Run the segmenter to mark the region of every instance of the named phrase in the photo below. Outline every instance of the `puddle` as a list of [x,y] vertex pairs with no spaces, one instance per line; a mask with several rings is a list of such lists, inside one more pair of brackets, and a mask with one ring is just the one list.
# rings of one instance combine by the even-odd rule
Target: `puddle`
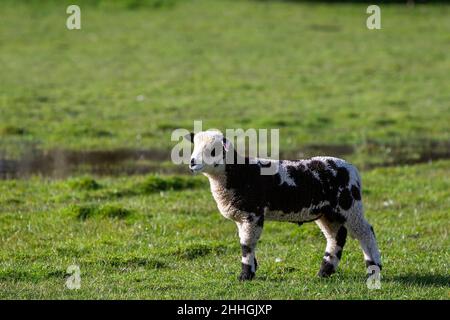
[[378,167],[386,167],[402,165],[410,165],[445,159],[450,159],[450,141],[435,141],[426,140],[422,141],[416,141],[408,143],[398,142],[399,143],[384,144],[374,141],[369,141],[359,146],[343,144],[314,144],[301,147],[299,152],[290,152],[282,153],[280,158],[285,159],[295,159],[306,158],[316,156],[328,156],[341,157],[352,162],[362,169],[370,169]]
[[[163,150],[147,149],[138,150],[128,149],[81,151],[55,149],[46,151],[30,148],[20,158],[14,159],[0,156],[0,179],[26,178],[37,175],[53,178],[63,178],[74,175],[89,174],[100,176],[110,176],[139,175],[151,173],[172,174],[190,174],[186,165],[173,165],[170,160],[170,151]],[[401,143],[393,144],[382,144],[375,142],[369,142],[358,146],[343,144],[313,144],[299,147],[300,152],[285,152],[280,155],[280,159],[298,159],[321,155],[341,157],[351,160],[359,167],[363,169],[400,165],[424,163],[441,159],[450,159],[450,141],[439,142],[435,141],[423,141],[405,145]]]
[[170,161],[170,152],[161,150],[135,150],[127,149],[84,151],[62,150],[55,149],[47,151],[31,150],[26,152],[18,159],[10,159],[0,157],[0,179],[25,178],[35,175],[40,175],[53,178],[63,178],[71,175],[88,173],[101,176],[114,175],[131,175],[151,173],[182,173],[186,168],[172,166],[167,168],[160,164],[166,161]]
[[368,164],[363,168],[368,169],[379,167],[388,167],[402,165],[409,165],[432,162],[438,160],[450,159],[450,141],[425,141],[420,144],[415,143],[410,145],[393,144],[387,145],[382,145],[373,143],[369,144],[367,152],[369,154],[381,154],[384,152],[385,157],[383,161]]

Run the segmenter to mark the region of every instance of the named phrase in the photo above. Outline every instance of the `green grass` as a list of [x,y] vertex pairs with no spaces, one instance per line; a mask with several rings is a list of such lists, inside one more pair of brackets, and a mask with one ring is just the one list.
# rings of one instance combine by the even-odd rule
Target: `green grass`
[[[221,217],[217,210],[204,177],[152,177],[106,178],[91,181],[102,188],[75,188],[72,180],[50,181],[40,178],[29,180],[11,180],[0,182],[0,298],[24,298],[79,299],[118,298],[122,299],[151,298],[284,299],[448,299],[450,290],[448,221],[450,205],[450,181],[448,177],[450,161],[406,167],[377,169],[363,173],[366,215],[375,228],[382,253],[384,267],[381,290],[368,290],[365,283],[365,270],[362,253],[356,240],[348,240],[339,272],[330,279],[316,278],[326,241],[313,222],[299,227],[293,224],[272,222],[267,223],[258,250],[260,268],[254,281],[244,284],[236,280],[240,270],[240,250],[235,224]],[[79,265],[81,270],[81,289],[71,291],[65,287],[67,267],[72,264]],[[155,179],[166,182],[149,192],[142,192],[142,185]],[[166,187],[179,180],[185,183],[174,191]],[[194,181],[195,186],[187,186],[188,179]]]
[[[7,1],[0,1],[0,157],[10,159],[39,149],[44,160],[65,162],[61,149],[72,151],[140,149],[154,151],[158,156],[151,160],[169,171],[171,164],[161,159],[174,145],[169,136],[174,128],[192,129],[194,120],[203,120],[204,128],[280,128],[280,150],[289,154],[352,149],[344,157],[363,168],[449,157],[450,82],[448,72],[450,68],[450,6],[441,4],[408,6],[399,4],[382,5],[382,30],[372,32],[365,27],[367,3],[326,4],[289,1],[215,0],[155,0],[79,1],[82,13],[82,31],[68,31],[65,27],[67,1]],[[60,180],[37,175],[28,180],[0,180],[0,298],[47,298],[54,299],[141,298],[412,299],[450,299],[449,258],[450,160],[444,160],[418,165],[362,170],[367,217],[376,229],[384,263],[382,290],[367,290],[363,257],[355,240],[347,242],[340,271],[327,281],[316,277],[326,243],[315,224],[297,225],[267,222],[258,251],[260,266],[255,282],[239,283],[240,251],[235,225],[220,216],[203,177],[151,175],[123,176],[126,171],[107,177],[90,176],[82,167],[72,176],[55,174]],[[82,282],[80,290],[66,289],[67,269],[71,264],[80,265]],[[143,167],[150,164],[141,159],[134,162]],[[36,165],[25,158],[25,165]]]
[[281,128],[281,151],[296,150],[307,144],[348,144],[358,146],[357,160],[369,152],[364,146],[370,141],[408,145],[416,141],[449,141],[450,135],[448,128],[450,49],[449,5],[419,5],[413,8],[398,4],[382,6],[382,31],[370,31],[365,26],[366,4],[322,5],[318,4],[270,1],[216,1],[194,0],[189,1],[171,1],[172,5],[161,8],[145,7],[134,10],[133,1],[127,1],[129,10],[114,6],[92,5],[81,1],[82,28],[79,32],[65,29],[65,2],[1,2],[0,38],[2,45],[0,83],[0,144],[13,153],[21,146],[36,145],[42,148],[99,149],[125,147],[169,150],[174,144],[170,139],[171,130],[181,127],[192,129],[194,119],[203,120],[205,128]]

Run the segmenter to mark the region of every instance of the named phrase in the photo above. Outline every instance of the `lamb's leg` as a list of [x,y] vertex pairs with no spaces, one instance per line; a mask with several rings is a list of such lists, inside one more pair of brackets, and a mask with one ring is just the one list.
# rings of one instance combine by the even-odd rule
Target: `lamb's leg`
[[315,221],[320,228],[325,236],[327,241],[326,249],[318,275],[321,277],[328,277],[336,271],[342,255],[342,251],[346,241],[347,234],[347,230],[341,223],[329,221],[327,218],[323,217]]
[[254,278],[257,267],[257,263],[255,255],[256,246],[263,229],[264,215],[258,216],[251,215],[246,219],[237,222],[241,247],[242,251],[242,270],[238,280],[242,280],[240,281],[250,280]]
[[374,265],[378,266],[381,271],[381,267],[382,269],[380,253],[377,244],[374,231],[372,227],[364,217],[362,213],[359,215],[353,215],[352,218],[347,220],[346,225],[353,236],[359,240],[361,247],[363,251],[364,257],[366,263],[366,267]]

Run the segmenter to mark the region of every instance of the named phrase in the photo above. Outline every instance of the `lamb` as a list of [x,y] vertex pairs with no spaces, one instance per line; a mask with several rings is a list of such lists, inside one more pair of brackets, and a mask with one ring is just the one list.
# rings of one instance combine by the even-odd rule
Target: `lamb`
[[[190,161],[190,170],[195,173],[201,172],[209,179],[211,191],[220,212],[224,217],[236,222],[242,251],[242,270],[238,279],[243,281],[253,279],[258,266],[255,254],[256,246],[262,232],[265,221],[281,221],[299,223],[315,221],[323,233],[327,241],[325,253],[318,273],[319,277],[327,277],[336,272],[347,237],[347,231],[360,242],[367,268],[368,266],[377,266],[381,269],[381,260],[373,228],[364,217],[361,195],[361,178],[356,168],[342,159],[331,157],[315,157],[310,159],[289,161],[285,160],[274,160],[244,157],[238,154],[229,141],[219,131],[204,131],[195,134],[191,133],[185,137],[195,145]],[[272,175],[261,175],[261,168],[269,164],[276,166],[277,172]]]

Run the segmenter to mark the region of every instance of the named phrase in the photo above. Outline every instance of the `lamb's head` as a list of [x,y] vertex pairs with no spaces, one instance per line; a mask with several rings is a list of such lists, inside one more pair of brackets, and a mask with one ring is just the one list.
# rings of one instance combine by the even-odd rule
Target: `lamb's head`
[[208,131],[204,131],[197,133],[190,133],[184,137],[194,144],[194,149],[190,159],[190,163],[189,167],[191,171],[195,173],[200,172],[212,174],[216,174],[224,172],[227,152],[229,152],[231,145],[229,141],[225,138],[221,132],[212,130]]

